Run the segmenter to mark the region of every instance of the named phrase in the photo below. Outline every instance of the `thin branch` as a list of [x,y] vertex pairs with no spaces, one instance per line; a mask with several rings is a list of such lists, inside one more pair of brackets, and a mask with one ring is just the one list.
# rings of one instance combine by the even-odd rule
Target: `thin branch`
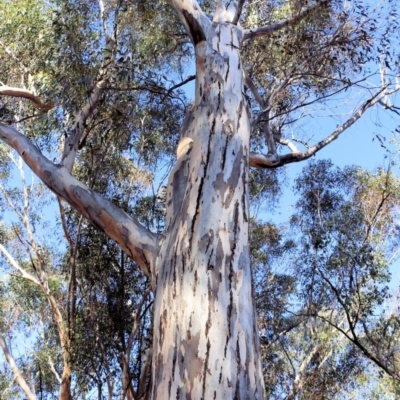
[[9,86],[5,85],[0,85],[0,95],[8,96],[13,97],[24,98],[31,101],[33,107],[42,111],[46,113],[51,109],[59,105],[60,104],[52,102],[50,103],[43,103],[38,96],[37,96],[32,92],[28,90]]
[[190,75],[190,76],[186,78],[186,79],[179,83],[173,86],[166,91],[169,93],[178,88],[182,86],[195,79],[195,75]]
[[292,153],[298,153],[299,151],[297,147],[290,141],[288,139],[280,138],[279,137],[278,142],[279,144],[284,145],[288,147]]
[[91,190],[85,185],[74,178],[65,167],[54,164],[45,157],[27,138],[12,127],[0,124],[0,139],[16,150],[21,156],[24,161],[39,178],[54,192],[102,231],[111,239],[117,242],[127,255],[137,262],[147,276],[151,276],[154,258],[158,250],[158,242],[163,236],[151,232],[144,227],[134,218],[130,216],[118,207],[95,192]]
[[275,32],[285,27],[295,24],[303,19],[308,16],[311,12],[325,4],[330,0],[320,0],[313,5],[305,8],[290,18],[284,19],[269,25],[253,29],[247,30],[244,33],[244,41],[250,39],[257,37],[261,37],[263,36],[270,35]]
[[250,156],[249,166],[257,168],[275,168],[291,163],[305,160],[311,157],[330,143],[338,138],[341,134],[358,120],[359,120],[366,110],[378,103],[384,96],[391,94],[399,90],[400,88],[396,88],[388,93],[386,90],[388,88],[383,88],[368,100],[346,121],[331,134],[313,146],[310,147],[306,152],[302,152],[287,154],[280,156],[278,162],[274,162],[274,160],[262,154],[251,153]]
[[55,368],[54,363],[52,361],[50,355],[48,358],[48,361],[50,368],[59,384],[63,383],[62,382],[62,380]]
[[245,69],[243,69],[243,74],[245,81],[245,83],[252,93],[255,99],[259,105],[263,108],[265,108],[265,102],[257,89],[254,83],[248,75]]
[[133,343],[134,338],[140,323],[141,317],[141,311],[144,304],[152,288],[149,286],[142,298],[133,317],[134,321],[131,332],[129,336],[128,343],[126,348],[125,353],[122,359],[123,366],[122,379],[122,387],[121,391],[120,400],[124,400],[130,383],[129,380],[129,365],[130,355]]
[[87,120],[93,116],[94,112],[98,105],[101,98],[102,92],[106,83],[104,79],[96,83],[93,91],[89,97],[84,107],[76,115],[74,124],[72,129],[73,133],[65,140],[61,163],[69,172],[71,172],[79,146],[82,135],[86,127]]
[[0,347],[2,348],[4,355],[12,370],[14,374],[15,379],[18,384],[28,398],[30,400],[36,400],[36,396],[32,393],[26,381],[21,374],[20,370],[16,364],[14,359],[9,351],[3,336],[0,333]]
[[31,282],[40,287],[42,286],[40,282],[35,278],[27,272],[18,264],[14,258],[5,248],[1,243],[0,246],[0,250],[6,258],[11,266],[18,271],[21,275],[21,277]]
[[108,389],[108,396],[109,400],[111,400],[113,396],[113,392],[114,384],[113,375],[109,367],[108,358],[107,358],[104,344],[100,337],[100,335],[98,335],[98,342],[100,347],[103,360],[103,364],[106,371],[106,378]]

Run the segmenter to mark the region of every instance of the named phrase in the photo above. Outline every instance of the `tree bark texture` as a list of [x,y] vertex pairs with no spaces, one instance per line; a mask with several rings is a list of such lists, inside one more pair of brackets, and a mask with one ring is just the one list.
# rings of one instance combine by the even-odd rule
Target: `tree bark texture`
[[243,97],[243,76],[239,51],[243,36],[240,28],[232,24],[210,23],[203,32],[205,39],[196,44],[196,95],[193,116],[184,135],[191,138],[193,142],[186,141],[168,183],[167,194],[167,230],[157,258],[153,284],[155,289],[154,332],[152,375],[152,399],[263,399],[264,394],[259,347],[258,331],[253,306],[248,238],[249,207],[248,202],[248,171],[250,114]]

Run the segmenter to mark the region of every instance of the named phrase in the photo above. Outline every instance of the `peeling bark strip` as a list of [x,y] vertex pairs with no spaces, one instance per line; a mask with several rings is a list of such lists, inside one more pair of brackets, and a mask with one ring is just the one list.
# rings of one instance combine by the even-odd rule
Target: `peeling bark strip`
[[205,40],[196,44],[196,98],[192,114],[194,119],[187,123],[188,133],[182,133],[194,139],[179,157],[168,184],[167,235],[157,258],[154,339],[152,371],[152,399],[248,399],[264,399],[264,394],[257,329],[251,292],[251,279],[248,240],[248,208],[247,185],[250,121],[243,102],[243,74],[240,65],[241,29],[234,25],[213,23],[204,29]]

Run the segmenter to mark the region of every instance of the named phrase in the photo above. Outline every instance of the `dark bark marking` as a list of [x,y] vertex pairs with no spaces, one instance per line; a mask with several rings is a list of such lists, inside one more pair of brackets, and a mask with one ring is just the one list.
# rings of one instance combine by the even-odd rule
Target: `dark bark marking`
[[194,42],[194,46],[201,42],[206,40],[205,35],[202,28],[192,14],[191,14],[186,10],[182,10],[182,13],[184,17],[187,22],[190,32]]
[[229,267],[228,281],[229,293],[229,304],[227,308],[227,320],[229,336],[230,338],[232,334],[231,322],[231,318],[233,311],[234,306],[233,297],[233,289],[232,289],[234,278],[234,269],[233,265],[236,251],[237,234],[239,230],[238,226],[239,214],[239,204],[237,200],[234,207],[233,223],[234,221],[233,233],[233,237],[230,241],[230,245],[231,251]]
[[198,278],[197,273],[197,269],[194,273],[194,280],[193,295],[195,298],[197,285]]
[[159,330],[159,347],[161,348],[163,344],[164,338],[164,326],[163,321],[165,322],[167,321],[168,313],[166,309],[165,308],[162,315],[160,315]]
[[228,58],[227,67],[227,69],[225,77],[225,81],[226,83],[228,78],[230,67],[230,63]]
[[[173,288],[172,295],[175,300],[176,296],[176,290],[177,276],[176,272],[177,258],[177,249],[179,241],[177,241],[172,259],[172,269],[173,277],[172,275],[173,282],[172,280],[173,286]],[[183,275],[182,273],[181,275]]]
[[239,384],[240,380],[238,376],[236,378],[235,392],[234,395],[233,400],[240,400],[239,389],[240,391],[239,387]]
[[248,222],[248,219],[246,209],[246,203],[247,185],[247,169],[245,166],[246,171],[242,175],[243,190],[242,197],[241,202],[242,200],[242,206],[243,218],[245,222]]
[[180,389],[178,386],[176,394],[176,400],[179,400],[180,396]]
[[218,82],[218,86],[219,92],[218,90],[218,95],[217,110],[219,110],[221,101],[221,84],[222,83]]
[[199,251],[202,252],[206,253],[210,245],[210,243],[212,240],[212,230],[210,230],[209,233],[204,234],[199,241],[198,246]]
[[[226,338],[226,341],[224,349],[224,356],[226,359],[227,354],[227,350],[230,337],[230,336],[229,334]],[[230,324],[228,324],[229,328],[230,330]]]
[[173,381],[169,380],[168,387],[168,397],[171,398],[171,394],[172,382]]
[[204,171],[200,181],[199,188],[196,200],[196,205],[195,212],[193,216],[191,227],[191,233],[190,242],[189,240],[190,246],[188,247],[191,247],[194,234],[194,229],[198,214],[200,206],[200,200],[202,196],[202,193],[204,182],[206,175],[210,157],[211,151],[211,143],[212,137],[215,133],[215,129],[216,119],[214,116],[212,123],[210,132],[209,137],[207,150],[206,159],[204,167]]
[[210,276],[208,276],[208,284],[207,282],[208,290],[208,299],[209,303],[208,308],[208,315],[207,320],[205,326],[205,331],[206,337],[208,337],[209,331],[210,328],[212,324],[211,321],[211,304],[213,301],[212,290]]
[[[200,376],[202,371],[203,365],[203,358],[198,357],[198,353],[200,340],[200,331],[198,333],[187,340],[181,340],[181,346],[183,347],[185,356],[185,364],[182,364],[180,367],[181,372],[183,373],[186,368],[187,374],[187,378],[191,384],[192,389],[194,385],[194,380]],[[184,381],[184,376],[182,375],[182,381]]]
[[219,379],[219,384],[221,384],[222,378],[222,371],[223,367],[221,366],[220,370]]
[[178,343],[178,331],[179,327],[177,325],[175,328],[175,334],[174,343],[175,345],[173,354],[172,367],[172,380],[174,381],[175,372],[176,366],[177,357],[178,347],[176,344]]
[[[212,247],[211,252],[208,260],[207,269],[208,270],[213,271],[215,267],[211,262],[212,257],[214,252],[214,250]],[[208,246],[207,249],[208,251]]]
[[222,159],[222,170],[224,170],[226,159],[227,150],[228,144],[228,137],[226,134],[225,139],[226,137],[225,145],[223,150]]
[[236,353],[237,370],[236,375],[236,385],[235,389],[234,400],[238,400],[241,399],[240,386],[240,382],[242,382],[244,377],[243,377],[241,372],[242,370],[240,352],[239,335],[237,336]]
[[[186,252],[182,252],[181,260],[182,266],[182,273],[183,272],[187,271],[186,270],[187,260],[187,256]],[[182,274],[183,277],[183,273]]]
[[202,395],[201,399],[204,400],[205,400],[206,381],[207,374],[208,372],[208,368],[209,356],[211,344],[210,345],[210,340],[208,339],[207,343],[206,358],[204,362],[203,379]]
[[[219,236],[218,238],[218,242],[216,250],[216,254],[215,259],[216,265],[220,270],[221,271],[222,267],[222,265],[225,255],[222,244],[221,238]],[[220,271],[221,278],[222,276],[222,275]]]
[[241,363],[240,352],[239,335],[237,337],[236,353],[236,357],[238,366],[238,370],[242,369],[241,368]]
[[240,125],[240,120],[242,116],[243,108],[243,101],[241,100],[239,104],[238,113],[237,111],[238,116],[237,129],[237,131],[239,131]]

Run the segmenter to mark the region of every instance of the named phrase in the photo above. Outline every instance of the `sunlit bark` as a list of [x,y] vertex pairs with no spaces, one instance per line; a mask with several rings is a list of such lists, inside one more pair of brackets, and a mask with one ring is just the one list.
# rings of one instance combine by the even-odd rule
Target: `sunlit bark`
[[167,214],[168,230],[157,261],[154,335],[152,398],[232,399],[237,398],[260,399],[264,398],[257,329],[253,306],[248,241],[248,160],[250,125],[250,115],[243,97],[243,76],[239,50],[242,42],[242,31],[234,25],[215,24],[204,31],[207,40],[196,44],[196,62],[197,68],[196,97],[192,120],[188,127],[189,134],[193,139],[193,146],[186,146],[186,153],[180,156],[178,169],[174,170],[169,182],[167,204],[173,203]]

